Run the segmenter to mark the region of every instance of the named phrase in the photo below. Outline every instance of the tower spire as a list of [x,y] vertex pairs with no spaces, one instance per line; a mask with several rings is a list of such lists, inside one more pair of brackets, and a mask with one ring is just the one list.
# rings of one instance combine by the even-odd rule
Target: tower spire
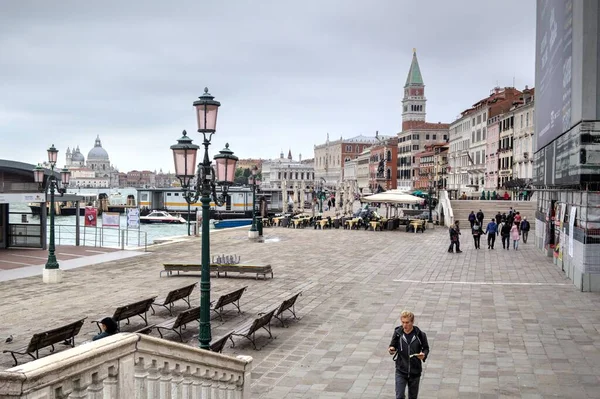
[[425,87],[419,65],[416,52],[416,48],[413,48],[413,53],[412,60],[404,88],[404,96],[402,102],[402,112],[403,132],[408,125],[407,122],[416,121],[420,121],[424,122],[426,119],[426,100],[424,92]]
[[420,69],[418,61],[416,52],[416,48],[413,48],[413,55],[411,64],[406,81],[405,87],[416,85],[423,85],[423,80]]

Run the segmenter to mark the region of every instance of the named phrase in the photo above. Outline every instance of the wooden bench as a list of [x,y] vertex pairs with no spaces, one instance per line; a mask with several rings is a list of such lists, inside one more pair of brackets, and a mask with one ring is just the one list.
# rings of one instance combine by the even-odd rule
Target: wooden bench
[[177,317],[168,320],[162,323],[155,326],[159,333],[161,338],[163,338],[163,334],[161,330],[165,329],[173,331],[178,334],[181,341],[183,342],[182,329],[186,329],[186,325],[191,322],[195,321],[199,321],[200,315],[200,307],[195,307],[179,313]]
[[34,361],[39,358],[39,350],[46,347],[51,347],[50,353],[53,353],[55,349],[54,344],[62,343],[75,347],[75,337],[79,334],[80,330],[84,323],[85,318],[82,319],[77,321],[57,328],[34,334],[31,339],[28,345],[14,350],[3,350],[3,353],[10,353],[14,360],[14,366],[19,365],[15,354],[22,355],[30,355]]
[[190,296],[194,289],[197,283],[196,283],[183,287],[170,291],[165,299],[160,301],[154,301],[151,305],[152,313],[155,314],[154,305],[165,307],[168,310],[170,315],[172,316],[172,308],[177,300],[182,300],[186,302],[189,308],[191,308],[190,300]]
[[[117,308],[113,314],[112,319],[116,322],[120,331],[120,321],[127,319],[127,325],[131,324],[130,323],[129,318],[136,316],[140,317],[144,320],[146,327],[148,324],[147,317],[147,313],[150,308],[156,297],[156,296],[149,298],[126,305]],[[96,323],[101,333],[100,320],[95,320],[91,323]]]
[[214,352],[221,353],[228,339],[232,340],[232,344],[233,346],[233,342],[232,335],[234,331],[230,331],[230,332],[215,340],[212,341],[210,345],[210,350]]
[[243,274],[245,273],[256,274],[256,278],[258,281],[258,276],[262,275],[265,280],[269,273],[273,279],[273,272],[272,268],[270,264],[266,265],[257,265],[247,264],[241,263],[243,264],[223,265],[216,265],[217,278],[218,276],[219,278],[221,273],[225,273],[224,274],[226,278],[228,272],[233,272]]
[[238,313],[241,313],[240,304],[239,306],[239,301],[242,295],[247,288],[247,286],[241,288],[226,294],[221,295],[214,305],[212,305],[211,310],[218,314],[222,322],[223,320],[222,314],[224,306],[231,304],[238,308]]
[[[242,274],[247,273],[255,273],[257,280],[259,275],[262,275],[265,280],[269,273],[273,279],[273,271],[271,265],[262,265],[246,263],[232,264],[222,264],[210,263],[210,273],[216,273],[217,277],[221,277],[221,273],[224,273],[226,278],[228,272],[234,272]],[[172,276],[175,271],[178,276],[180,272],[201,272],[202,268],[201,264],[195,263],[163,263],[164,270],[159,273],[162,278],[163,272],[168,276]]]
[[298,293],[287,299],[282,302],[276,310],[274,314],[275,318],[280,321],[283,327],[287,327],[284,322],[282,315],[286,310],[292,313],[294,319],[298,320],[300,319],[296,316],[295,309],[295,303],[297,299],[303,292],[298,292]]
[[[277,309],[275,308],[252,320],[240,325],[233,330],[232,336],[240,336],[245,338],[251,341],[255,350],[259,350],[256,346],[255,339],[255,333],[262,328],[266,330],[269,334],[269,338],[274,338],[270,330],[270,323],[273,316]],[[233,343],[232,347],[235,345]]]

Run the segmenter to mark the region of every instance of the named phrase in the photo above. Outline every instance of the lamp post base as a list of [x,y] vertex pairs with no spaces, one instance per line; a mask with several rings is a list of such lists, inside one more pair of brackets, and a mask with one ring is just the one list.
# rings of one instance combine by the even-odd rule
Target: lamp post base
[[62,270],[60,269],[48,269],[44,268],[43,271],[43,282],[46,283],[50,284],[61,283],[62,281]]
[[251,239],[257,239],[259,236],[259,232],[257,231],[248,231],[248,238]]

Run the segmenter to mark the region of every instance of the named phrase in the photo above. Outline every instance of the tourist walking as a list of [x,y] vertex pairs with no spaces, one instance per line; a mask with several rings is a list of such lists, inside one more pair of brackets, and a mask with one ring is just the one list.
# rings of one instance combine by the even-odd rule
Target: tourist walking
[[520,228],[521,216],[519,212],[516,212],[514,218],[514,222],[517,223],[517,227],[518,227],[520,233]]
[[468,217],[470,224],[472,230],[474,224],[476,220],[476,216],[474,212],[475,211],[471,211],[471,212]]
[[501,223],[502,219],[502,215],[498,210],[498,212],[495,217],[496,224],[499,225]]
[[510,232],[511,238],[513,241],[513,248],[514,250],[518,250],[518,245],[520,238],[520,236],[517,222],[515,222],[512,226]]
[[460,246],[460,242],[459,237],[461,233],[460,232],[459,223],[457,220],[454,225],[451,225],[449,229],[450,241],[450,245],[448,250],[449,254],[454,252],[454,247],[456,247],[456,253],[461,253]]
[[408,399],[417,399],[418,395],[420,379],[422,371],[422,363],[426,361],[429,353],[429,347],[426,334],[414,325],[414,313],[405,310],[401,314],[401,320],[402,326],[396,327],[393,334],[388,350],[388,353],[393,356],[395,363],[395,381],[396,399],[404,399],[407,386],[408,388]]
[[481,236],[483,233],[482,228],[479,222],[475,222],[472,228],[472,234],[474,242],[475,247],[476,249],[480,249],[480,240]]
[[524,243],[527,243],[528,235],[528,234],[530,230],[530,224],[526,217],[523,217],[523,221],[522,219],[520,226],[520,229]]
[[483,224],[484,216],[484,214],[480,208],[476,216],[480,226],[484,225]]
[[498,225],[493,217],[490,222],[488,224],[486,228],[485,234],[489,235],[487,239],[488,243],[488,249],[494,249],[495,240],[498,233]]
[[511,225],[507,220],[506,222],[502,222],[500,230],[500,232],[502,240],[503,249],[509,250],[510,246],[510,239]]

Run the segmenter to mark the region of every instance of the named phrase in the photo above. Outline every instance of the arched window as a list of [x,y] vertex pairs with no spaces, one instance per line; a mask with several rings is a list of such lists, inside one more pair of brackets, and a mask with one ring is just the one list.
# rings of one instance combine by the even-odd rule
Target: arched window
[[391,160],[392,155],[391,154],[391,150],[388,150],[387,153],[387,161],[390,162]]
[[388,180],[391,179],[391,170],[388,168],[386,172],[386,177]]

